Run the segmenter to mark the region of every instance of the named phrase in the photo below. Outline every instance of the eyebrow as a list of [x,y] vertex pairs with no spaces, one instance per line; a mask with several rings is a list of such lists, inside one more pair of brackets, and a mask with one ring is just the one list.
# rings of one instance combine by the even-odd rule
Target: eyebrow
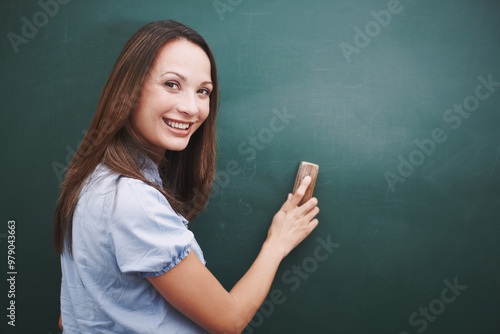
[[[182,80],[187,81],[186,77],[176,72],[172,71],[167,71],[160,75],[161,78],[167,74],[173,74],[181,78]],[[213,83],[210,81],[205,81],[200,84],[203,85],[209,84],[213,86]]]

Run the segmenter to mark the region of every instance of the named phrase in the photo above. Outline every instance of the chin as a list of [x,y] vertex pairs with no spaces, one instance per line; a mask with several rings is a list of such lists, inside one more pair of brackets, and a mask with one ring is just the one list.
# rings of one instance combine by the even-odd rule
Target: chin
[[169,143],[168,145],[164,145],[164,148],[168,151],[181,151],[185,150],[188,145],[188,142],[184,143],[178,143],[172,144],[174,143]]

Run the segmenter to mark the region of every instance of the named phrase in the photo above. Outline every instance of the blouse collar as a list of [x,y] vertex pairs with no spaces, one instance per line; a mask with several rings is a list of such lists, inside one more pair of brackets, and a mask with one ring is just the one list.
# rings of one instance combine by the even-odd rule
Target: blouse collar
[[143,173],[145,178],[149,181],[161,187],[162,187],[162,180],[159,173],[158,168],[158,167],[153,161],[153,160],[146,156],[143,156],[142,159]]

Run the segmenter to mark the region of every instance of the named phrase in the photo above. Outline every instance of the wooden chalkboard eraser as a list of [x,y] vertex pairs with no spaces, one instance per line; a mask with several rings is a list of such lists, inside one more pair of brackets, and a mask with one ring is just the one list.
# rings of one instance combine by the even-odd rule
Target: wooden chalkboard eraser
[[317,177],[319,170],[319,165],[308,162],[302,161],[299,167],[294,186],[293,193],[295,193],[301,182],[304,177],[309,176],[311,177],[311,182],[308,187],[304,196],[300,202],[299,201],[299,206],[308,201],[312,196],[314,189]]

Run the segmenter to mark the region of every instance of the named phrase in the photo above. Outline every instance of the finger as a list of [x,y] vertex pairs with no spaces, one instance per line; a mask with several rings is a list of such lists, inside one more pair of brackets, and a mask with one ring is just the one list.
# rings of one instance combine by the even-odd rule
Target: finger
[[310,231],[311,233],[313,229],[314,230],[317,227],[319,223],[318,219],[313,219],[309,224]]
[[292,209],[292,206],[290,202],[293,195],[290,193],[289,193],[286,200],[283,204],[281,209],[286,212],[287,212]]
[[291,200],[290,203],[292,207],[296,207],[305,194],[306,191],[308,187],[312,180],[310,176],[305,176],[307,177],[304,177],[296,191],[293,195]]
[[309,222],[313,220],[315,216],[319,213],[320,209],[316,206],[311,210],[304,216],[307,221]]
[[313,208],[317,206],[318,202],[317,198],[312,198],[306,202],[299,207],[298,212],[300,214],[305,214],[312,210]]

